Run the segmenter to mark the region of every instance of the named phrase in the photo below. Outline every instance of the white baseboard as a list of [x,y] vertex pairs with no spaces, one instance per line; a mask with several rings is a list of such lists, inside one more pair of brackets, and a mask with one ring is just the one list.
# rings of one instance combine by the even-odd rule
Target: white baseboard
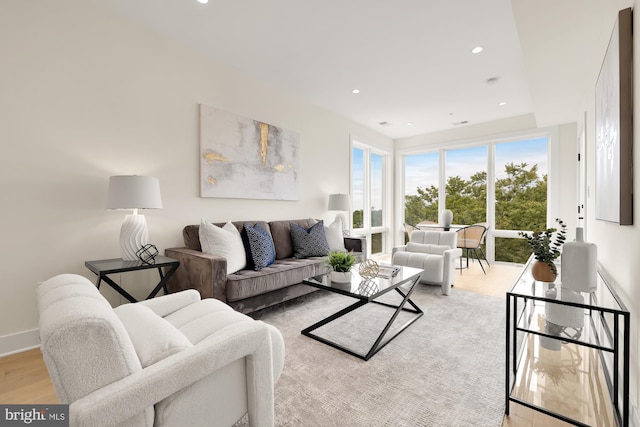
[[39,347],[40,343],[39,333],[39,329],[34,329],[13,334],[2,336],[0,336],[0,357],[6,356]]

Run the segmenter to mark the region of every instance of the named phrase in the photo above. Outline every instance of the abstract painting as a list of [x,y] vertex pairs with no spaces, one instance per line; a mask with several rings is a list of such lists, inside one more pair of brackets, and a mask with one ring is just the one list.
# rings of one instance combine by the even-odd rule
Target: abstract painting
[[299,200],[299,178],[300,139],[298,133],[252,119],[247,118],[204,105],[200,105],[200,197],[287,200]]
[[596,219],[627,225],[633,224],[633,185],[632,162],[633,134],[633,89],[631,8],[619,12],[596,85],[595,95],[596,101],[595,111],[596,151]]

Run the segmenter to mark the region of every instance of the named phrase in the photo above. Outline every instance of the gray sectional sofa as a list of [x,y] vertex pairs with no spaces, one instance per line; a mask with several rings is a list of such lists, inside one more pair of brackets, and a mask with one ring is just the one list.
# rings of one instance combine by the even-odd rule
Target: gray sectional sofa
[[[244,223],[259,224],[272,238],[275,249],[275,262],[260,270],[243,270],[227,275],[227,262],[224,257],[203,253],[199,237],[199,225],[188,225],[184,227],[183,232],[185,247],[165,249],[165,255],[180,261],[180,267],[167,283],[167,287],[170,293],[188,289],[197,289],[203,298],[215,298],[225,302],[239,312],[250,313],[300,296],[317,290],[301,283],[303,279],[326,272],[325,257],[313,257],[301,259],[293,257],[294,250],[290,232],[290,222],[309,229],[316,221],[312,219],[259,221],[236,221],[232,222],[241,233]],[[366,249],[366,238],[344,237],[345,247],[348,251],[356,252],[360,260],[365,259]],[[221,227],[225,224],[214,224]]]

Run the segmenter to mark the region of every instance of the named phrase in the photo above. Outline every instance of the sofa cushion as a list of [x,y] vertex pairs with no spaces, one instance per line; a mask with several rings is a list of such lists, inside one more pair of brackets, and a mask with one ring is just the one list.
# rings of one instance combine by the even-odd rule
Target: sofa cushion
[[192,346],[191,342],[174,326],[166,320],[159,316],[146,306],[138,304],[125,304],[115,308],[114,311],[124,326],[132,342],[138,357],[143,368],[149,366],[174,354]]
[[227,274],[229,274],[245,268],[247,263],[245,250],[240,233],[236,227],[230,222],[226,223],[223,227],[218,227],[202,218],[199,230],[199,237],[202,249],[202,252],[220,256],[226,258],[227,264]]
[[312,219],[299,219],[297,220],[281,220],[269,222],[269,227],[273,240],[276,252],[276,259],[284,259],[293,257],[294,251],[290,228],[290,224],[294,223],[305,228],[310,227],[317,222]]
[[[196,225],[188,225],[183,228],[183,236],[185,247],[192,250],[198,251],[202,251],[199,236],[199,229],[200,225],[198,224]],[[243,224],[246,222],[253,224],[260,224],[263,228],[269,232],[269,224],[264,221],[232,221],[232,223],[238,230],[241,234],[243,228]],[[224,223],[212,223],[217,226],[222,227],[226,224]]]
[[423,283],[430,283],[439,284],[442,282],[444,273],[444,257],[442,256],[425,253],[411,252],[402,251],[394,253],[392,260],[393,265],[399,265],[422,269],[424,270],[420,280]]
[[406,246],[406,252],[424,253],[429,254],[443,255],[445,251],[451,249],[449,246],[442,245],[428,244],[424,244],[413,242],[408,242]]
[[334,220],[334,222],[327,226],[325,226],[325,234],[328,245],[330,251],[346,252],[342,227],[342,222],[339,217]]
[[291,234],[294,250],[294,257],[299,258],[305,258],[317,256],[326,256],[329,252],[329,246],[326,238],[323,221],[320,221],[308,228],[302,227],[297,224],[293,223],[290,224]]
[[275,261],[274,263],[259,271],[249,270],[241,270],[234,274],[227,276],[226,291],[226,296],[227,302],[233,302],[264,294],[268,294],[276,290],[299,284],[304,279],[324,273],[326,270],[326,257],[313,257],[304,259],[289,258]]
[[425,244],[444,245],[448,246],[453,249],[457,247],[456,243],[457,239],[457,231],[432,231],[416,230],[411,233],[410,240],[412,242]]
[[252,225],[248,223],[244,223],[242,233],[242,238],[244,243],[247,256],[247,267],[256,270],[260,270],[272,264],[275,260],[275,250],[272,238],[268,232],[259,224]]

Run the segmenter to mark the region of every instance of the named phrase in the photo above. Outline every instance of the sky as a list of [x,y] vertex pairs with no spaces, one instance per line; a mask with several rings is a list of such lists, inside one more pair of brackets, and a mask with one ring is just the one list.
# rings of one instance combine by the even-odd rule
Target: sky
[[[504,165],[509,162],[518,163],[525,162],[529,165],[537,164],[540,176],[547,173],[548,169],[547,150],[547,138],[537,138],[496,144],[496,178],[502,178],[506,176]],[[439,151],[405,156],[405,195],[417,195],[417,186],[424,187],[432,185],[438,187],[439,165]],[[459,176],[463,179],[469,179],[474,173],[487,170],[487,146],[477,146],[468,148],[453,150],[446,150],[445,169],[447,176]],[[364,150],[353,148],[353,179],[352,210],[363,209]],[[372,205],[375,210],[382,207],[382,156],[371,154],[372,185]]]
[[[355,147],[353,150],[353,183],[352,206],[352,210],[363,209],[364,164],[364,151]],[[372,206],[375,210],[382,208],[382,191],[383,179],[382,175],[383,167],[383,157],[376,154],[371,154],[370,166],[372,175],[371,184],[371,200]]]
[[[496,178],[502,178],[506,176],[504,165],[509,162],[518,163],[525,162],[529,165],[538,164],[539,175],[546,174],[548,169],[547,162],[547,138],[537,138],[496,144]],[[417,187],[438,186],[438,161],[439,151],[405,157],[405,195],[417,195]],[[456,150],[446,150],[445,165],[446,177],[459,176],[463,179],[469,179],[474,173],[487,170],[487,146],[479,146]]]

